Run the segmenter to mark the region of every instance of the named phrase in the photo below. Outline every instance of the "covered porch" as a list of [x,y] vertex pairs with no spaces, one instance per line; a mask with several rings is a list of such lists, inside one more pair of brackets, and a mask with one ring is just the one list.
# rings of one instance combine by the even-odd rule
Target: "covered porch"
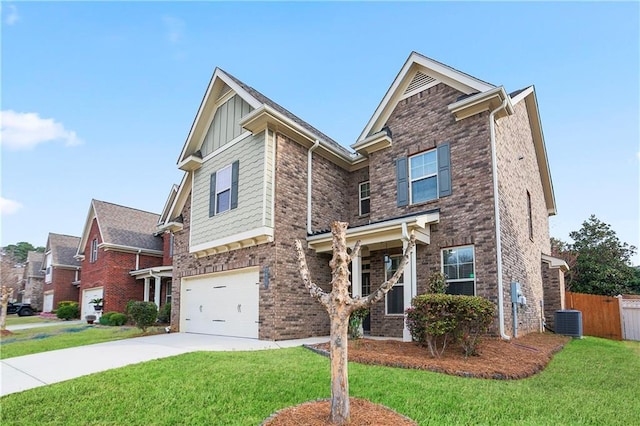
[[[143,301],[153,301],[158,308],[159,308],[171,299],[171,285],[173,266],[160,266],[154,267],[131,271],[130,274],[137,280],[144,280],[144,286]],[[152,289],[151,286],[153,282],[153,300],[151,298]],[[163,283],[166,287],[164,292],[162,291]],[[164,293],[164,303],[162,299]]]
[[[352,296],[366,296],[384,282],[376,278],[369,283],[369,271],[372,265],[380,264],[369,258],[375,253],[383,255],[384,273],[377,273],[372,277],[386,279],[386,274],[392,271],[397,264],[394,260],[394,256],[388,254],[406,250],[412,232],[415,236],[417,245],[430,245],[430,225],[439,222],[439,209],[428,212],[387,220],[347,229],[347,245],[352,248],[357,241],[361,241],[361,250],[359,256],[353,259],[351,267]],[[391,303],[385,306],[385,319],[396,320],[403,319],[402,341],[411,341],[411,336],[404,320],[404,310],[411,305],[411,301],[417,294],[417,269],[416,250],[413,250],[403,272],[401,293],[391,294],[396,287],[389,292],[387,297],[400,298],[399,303]],[[330,232],[326,232],[306,237],[309,247],[319,253],[332,253],[332,236]]]

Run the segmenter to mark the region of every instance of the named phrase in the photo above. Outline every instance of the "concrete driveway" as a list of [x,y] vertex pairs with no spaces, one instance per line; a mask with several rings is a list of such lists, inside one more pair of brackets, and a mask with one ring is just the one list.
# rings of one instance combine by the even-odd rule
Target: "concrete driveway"
[[1,389],[0,396],[51,384],[94,373],[137,363],[197,351],[243,351],[275,349],[325,342],[329,341],[329,337],[321,337],[273,342],[252,339],[183,333],[170,333],[115,341],[52,351],[0,360]]

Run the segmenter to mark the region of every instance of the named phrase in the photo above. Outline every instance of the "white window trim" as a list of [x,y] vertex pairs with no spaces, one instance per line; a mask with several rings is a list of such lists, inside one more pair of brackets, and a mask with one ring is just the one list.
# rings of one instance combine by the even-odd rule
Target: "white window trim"
[[[366,181],[359,184],[358,188],[359,204],[358,203],[359,209],[359,215],[361,216],[370,214],[371,206],[369,205],[369,212],[365,213],[362,213],[362,201],[365,200],[369,200],[369,203],[370,203],[370,198],[371,188],[370,181]],[[362,197],[362,186],[366,184],[370,185],[369,186],[369,196],[365,197]]]
[[94,263],[97,261],[98,257],[98,242],[97,238],[94,238],[91,243],[90,263]]
[[[436,194],[435,198],[430,199],[417,202],[415,204],[425,203],[431,201],[439,199],[439,188],[440,180],[438,174],[439,169],[437,148],[432,149],[418,153],[408,157],[408,162],[409,186],[409,205],[414,205],[413,196],[413,182],[427,179],[434,176],[436,177]],[[416,158],[434,151],[435,155],[436,165],[435,169],[436,169],[435,173],[423,176],[414,179],[412,175],[412,170],[411,163],[412,159]]]
[[[216,185],[214,199],[215,204],[214,211],[216,216],[231,210],[231,192],[233,184],[232,181],[233,177],[232,168],[232,164],[230,164],[216,171]],[[229,190],[229,204],[228,208],[222,211],[217,210],[219,206],[218,203],[218,195]],[[226,171],[228,169],[229,171],[229,186],[219,191],[218,189],[219,177],[221,173]]]
[[[385,294],[385,303],[384,301],[385,309],[385,315],[388,316],[395,317],[404,316],[404,311],[407,307],[403,306],[403,313],[388,313],[388,306],[387,299],[391,290]],[[392,289],[398,286],[402,286],[404,291],[405,284],[404,281],[404,271],[398,281],[402,280],[402,283],[396,282],[392,288]],[[387,270],[386,266],[383,261],[383,266],[385,274],[385,282],[392,277],[387,275]],[[390,258],[400,258],[402,257],[401,253],[396,255],[389,255]],[[404,299],[403,304],[404,306]]]
[[[476,289],[477,281],[476,266],[475,259],[476,261],[475,250],[475,245],[465,245],[463,246],[457,246],[445,248],[441,250],[441,272],[444,276],[445,272],[444,255],[444,251],[457,249],[470,248],[472,249],[473,259],[473,275],[474,273],[473,282],[473,296],[477,295],[477,287]],[[447,283],[452,282],[467,282],[472,279],[448,279],[447,277],[446,281]]]

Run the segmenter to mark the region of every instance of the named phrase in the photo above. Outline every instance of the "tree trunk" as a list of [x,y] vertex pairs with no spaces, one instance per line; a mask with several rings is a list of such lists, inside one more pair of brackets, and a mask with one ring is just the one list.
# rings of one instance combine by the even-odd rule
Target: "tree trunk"
[[330,423],[338,425],[348,424],[350,420],[349,391],[348,374],[348,326],[350,314],[346,305],[334,307],[332,315],[331,328],[330,353],[331,367],[331,394],[332,398],[331,405]]
[[0,290],[0,331],[5,331],[6,327],[6,321],[8,302],[13,292],[13,288],[10,288],[4,285],[3,285]]

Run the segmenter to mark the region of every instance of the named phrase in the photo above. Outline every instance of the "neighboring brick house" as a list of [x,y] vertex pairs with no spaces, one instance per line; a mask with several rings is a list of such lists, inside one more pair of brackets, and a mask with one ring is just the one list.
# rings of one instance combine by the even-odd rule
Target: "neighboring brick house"
[[64,301],[77,301],[79,292],[78,289],[81,273],[81,266],[79,261],[74,258],[80,238],[78,237],[60,234],[49,233],[44,254],[44,261],[42,265],[42,269],[45,275],[43,287],[43,312],[51,312],[57,308],[59,302]]
[[99,298],[103,299],[102,312],[114,311],[124,312],[128,301],[133,300],[155,301],[159,307],[166,302],[166,283],[163,288],[163,279],[170,282],[171,268],[163,268],[163,237],[155,235],[159,215],[94,199],[91,203],[86,222],[77,249],[76,258],[82,261],[82,276],[79,299],[82,317],[95,313],[95,306],[90,301]]
[[39,311],[43,310],[43,288],[45,275],[42,267],[44,259],[44,253],[33,251],[29,251],[27,254],[27,260],[25,264],[23,279],[24,288],[22,298],[23,303],[30,303],[34,310]]
[[[348,243],[362,242],[361,256],[352,262],[353,294],[366,294],[397,269],[399,256],[413,231],[418,242],[401,279],[381,303],[374,306],[365,326],[372,335],[410,337],[402,315],[414,296],[425,292],[428,278],[437,270],[447,274],[450,293],[480,295],[499,306],[493,331],[505,337],[542,330],[545,314],[562,308],[564,263],[550,256],[548,217],[557,213],[535,93],[533,86],[508,95],[503,87],[490,84],[412,52],[353,147],[353,153],[247,85],[219,69],[215,70],[177,163],[186,173],[158,229],[175,234],[172,326],[175,330],[276,340],[328,334],[328,316],[301,284],[293,247],[294,238],[308,241],[307,259],[313,280],[328,290],[331,247],[330,223],[335,220],[349,221]],[[519,285],[518,303],[512,306],[512,282]]]

